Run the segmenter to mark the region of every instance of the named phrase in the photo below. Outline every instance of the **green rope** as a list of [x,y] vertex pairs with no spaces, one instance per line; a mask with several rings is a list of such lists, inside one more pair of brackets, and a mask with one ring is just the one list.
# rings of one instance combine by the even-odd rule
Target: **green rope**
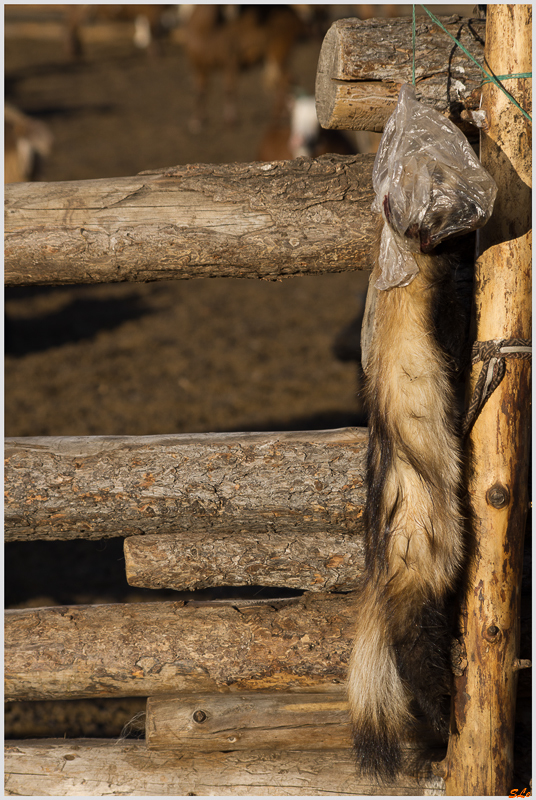
[[[527,78],[532,78],[532,73],[514,73],[509,75],[495,75],[495,79],[499,81],[504,80],[510,79]],[[482,85],[491,82],[490,80],[486,78],[482,80]]]
[[[494,76],[487,72],[473,56],[468,51],[443,25],[438,18],[423,5],[420,6],[428,15],[456,44],[478,67],[486,77],[482,84],[490,82],[496,85],[510,100],[527,119],[532,122],[531,116],[527,113],[504,87],[498,81],[515,78],[531,78],[533,73],[521,73],[504,76]],[[413,82],[415,86],[415,6],[413,6]]]

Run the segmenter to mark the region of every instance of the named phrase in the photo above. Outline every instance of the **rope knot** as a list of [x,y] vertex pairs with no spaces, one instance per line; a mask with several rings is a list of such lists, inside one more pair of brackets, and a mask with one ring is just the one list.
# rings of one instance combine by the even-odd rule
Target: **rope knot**
[[532,341],[516,338],[493,340],[473,343],[471,363],[475,365],[481,361],[483,365],[477,380],[468,410],[465,416],[462,428],[463,437],[468,434],[486,402],[502,380],[506,371],[506,357],[512,357],[530,360],[532,352]]

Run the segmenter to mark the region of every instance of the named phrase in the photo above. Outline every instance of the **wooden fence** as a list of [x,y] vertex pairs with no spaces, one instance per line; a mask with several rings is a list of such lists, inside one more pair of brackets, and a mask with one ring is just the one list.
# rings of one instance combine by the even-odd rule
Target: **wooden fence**
[[[247,584],[303,589],[304,595],[286,600],[215,602],[210,606],[181,602],[58,607],[6,611],[6,700],[147,697],[146,737],[143,741],[65,740],[9,741],[5,747],[7,795],[275,795],[444,794],[446,785],[440,776],[419,781],[409,775],[381,788],[355,772],[344,686],[363,567],[362,521],[367,430],[351,428],[321,432],[22,438],[6,440],[6,540],[124,537],[127,578],[133,586],[181,589]],[[370,208],[372,156],[326,157],[320,159],[220,166],[192,165],[120,179],[54,184],[26,184],[6,186],[5,277],[7,285],[84,283],[220,276],[269,278],[369,268],[372,236]],[[324,126],[380,130],[394,106],[401,83],[411,80],[410,20],[342,20],[327,33],[319,61],[317,91],[319,117]],[[421,20],[418,27],[417,76],[422,97],[467,129],[463,105],[470,106],[481,77],[432,23]],[[482,61],[485,21],[452,18],[442,21]]]

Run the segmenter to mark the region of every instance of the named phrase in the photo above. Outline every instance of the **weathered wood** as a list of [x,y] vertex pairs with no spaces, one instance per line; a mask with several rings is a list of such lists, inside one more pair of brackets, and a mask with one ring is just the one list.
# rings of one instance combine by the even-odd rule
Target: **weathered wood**
[[[385,123],[395,107],[401,85],[412,82],[412,18],[386,19],[344,19],[336,21],[325,36],[319,58],[315,88],[318,119],[323,128],[382,131]],[[460,116],[465,99],[470,101],[471,93],[481,85],[481,73],[474,64],[430,18],[420,17],[416,27],[416,62],[415,69],[418,98],[447,116],[464,130],[475,131]],[[482,62],[485,21],[478,19],[464,19],[456,15],[440,18],[445,27],[460,41],[473,56]]]
[[366,429],[347,428],[333,431],[220,434],[186,434],[164,436],[42,437],[5,439],[5,540],[96,538],[178,532],[238,535],[243,529],[248,535],[279,534],[294,537],[315,532],[335,536],[359,536],[364,498],[364,465],[367,437]]
[[437,778],[420,780],[402,775],[396,782],[378,786],[374,781],[357,775],[351,750],[327,750],[321,754],[317,751],[287,752],[274,751],[192,754],[148,751],[143,742],[80,739],[72,742],[61,740],[29,740],[9,742],[5,748],[5,795],[10,796],[104,796],[115,795],[138,796],[288,796],[363,795],[376,794],[384,796],[444,795],[443,782]]
[[364,570],[364,547],[361,535],[343,536],[329,529],[316,532],[301,531],[296,534],[271,532],[265,536],[237,530],[226,535],[216,535],[212,532],[193,533],[183,531],[170,535],[163,534],[125,538],[124,549],[127,582],[132,586],[157,589],[192,590],[224,585],[234,586],[251,585],[274,586],[320,591],[347,591],[358,587]]
[[315,595],[287,601],[242,605],[238,599],[232,605],[194,605],[175,602],[58,607],[7,611],[5,619],[5,700],[40,700],[64,698],[148,696],[181,692],[248,691],[267,690],[328,691],[340,688],[345,678],[358,599],[351,595]]
[[345,694],[309,693],[279,693],[266,693],[190,695],[147,698],[146,741],[148,749],[175,749],[181,752],[207,752],[231,750],[305,750],[352,749],[351,727]]
[[370,245],[373,231],[370,210],[372,199],[371,178],[373,155],[349,157],[331,156],[266,163],[180,166],[130,177],[54,183],[10,184],[5,189],[5,281],[7,285],[60,284],[161,280],[199,277],[253,277],[274,280],[286,276],[371,268]]
[[[472,513],[471,551],[462,617],[463,640],[467,657],[466,670],[455,681],[454,722],[445,769],[447,793],[453,795],[507,795],[512,789],[515,700],[519,651],[520,597],[524,533],[528,504],[528,472],[530,445],[530,361],[506,357],[506,374],[478,416],[472,431],[468,461],[470,465],[468,487]],[[483,89],[482,106],[487,112],[489,126],[481,141],[481,160],[499,186],[492,219],[479,235],[475,282],[476,340],[531,339],[531,125],[501,92],[489,82]],[[492,73],[502,75],[531,72],[532,6],[520,4],[496,4],[487,6],[486,60]],[[530,114],[531,108],[531,79],[507,80],[507,89]],[[471,377],[472,387],[483,365],[481,361],[474,366]]]

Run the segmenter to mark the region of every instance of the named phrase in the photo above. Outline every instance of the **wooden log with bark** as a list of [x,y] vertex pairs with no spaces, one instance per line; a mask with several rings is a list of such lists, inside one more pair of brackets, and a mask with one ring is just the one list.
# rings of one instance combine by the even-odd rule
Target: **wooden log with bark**
[[10,796],[101,796],[118,795],[141,796],[312,796],[339,795],[361,796],[380,793],[385,796],[441,795],[443,784],[439,778],[419,779],[404,775],[379,787],[374,780],[357,775],[352,750],[338,750],[290,752],[275,751],[208,753],[157,752],[148,750],[142,741],[79,740],[68,742],[60,739],[9,741],[5,748],[5,795]]
[[173,749],[182,752],[209,752],[231,750],[277,750],[286,752],[296,750],[352,749],[352,738],[347,699],[344,693],[256,693],[166,696],[147,698],[146,741],[148,749]]
[[[528,508],[531,402],[531,367],[527,349],[531,342],[532,211],[531,206],[532,161],[532,125],[500,90],[489,82],[483,88],[482,106],[489,122],[481,140],[481,160],[499,187],[492,217],[477,239],[478,251],[475,273],[475,328],[477,344],[508,348],[491,355],[504,360],[505,374],[481,410],[471,432],[467,458],[471,524],[470,553],[461,618],[462,642],[468,658],[465,668],[455,679],[452,728],[447,759],[441,766],[449,795],[507,795],[513,788],[514,733],[517,677],[519,668],[520,602],[524,536]],[[496,4],[487,6],[486,63],[495,76],[529,73],[532,65],[532,6],[525,4]],[[532,106],[531,78],[506,80],[506,88],[529,114]],[[491,364],[482,353],[474,360],[470,383],[473,390],[479,374]]]
[[[401,85],[412,82],[412,18],[385,19],[340,19],[333,24],[324,39],[319,58],[315,90],[318,118],[322,127],[355,130],[381,131],[395,107]],[[417,21],[415,71],[418,99],[447,116],[465,132],[475,134],[475,129],[460,115],[468,108],[473,108],[479,94],[482,75],[478,68],[430,18],[421,16]],[[447,29],[478,61],[482,62],[485,33],[485,20],[463,18],[455,16],[439,18]]]
[[[67,699],[105,697],[147,697],[160,694],[265,691],[338,692],[344,683],[356,616],[359,612],[359,591],[346,595],[309,593],[300,598],[264,601],[237,599],[208,602],[176,602],[97,605],[8,610],[5,619],[5,701]],[[524,607],[524,619],[530,618],[530,600]],[[526,683],[520,694],[525,697],[530,688]],[[530,624],[526,624],[526,639],[530,639]]]
[[[148,698],[146,710],[146,744],[149,749],[196,753],[234,750],[245,751],[273,750],[286,752],[308,750],[352,750],[351,724],[346,693],[339,689],[331,692],[269,692],[186,694]],[[405,739],[405,749],[413,749],[421,745],[424,735],[430,758],[434,749],[438,755],[445,748],[440,736],[417,724]]]
[[194,533],[182,531],[169,535],[164,534],[130,537],[124,540],[125,565],[127,581],[131,586],[154,589],[194,590],[217,586],[270,586],[317,591],[347,591],[357,588],[361,582],[364,569],[364,549],[361,531],[347,536],[327,528],[317,532],[282,533],[270,532],[265,535],[237,529],[220,535],[209,532]]
[[253,277],[274,280],[291,275],[316,274],[370,268],[373,225],[370,210],[372,199],[371,175],[374,156],[366,155],[347,157],[331,155],[314,160],[302,158],[286,162],[180,166],[123,178],[51,183],[11,184],[5,188],[5,281],[6,285],[81,284],[216,277]]
[[318,691],[340,690],[345,678],[358,599],[353,595],[306,595],[300,598],[252,603],[238,599],[232,603],[198,604],[171,602],[58,607],[6,611],[4,647],[5,667],[5,701],[103,697],[137,697],[181,692]]
[[[6,439],[5,451],[5,535],[7,540],[97,538],[164,533],[230,535],[245,531],[250,536],[263,534],[296,537],[315,533],[339,537],[360,535],[364,495],[364,465],[367,437],[365,429],[347,428],[334,431],[218,434],[184,434],[164,436],[43,437]],[[275,551],[281,553],[282,543],[280,539]]]

